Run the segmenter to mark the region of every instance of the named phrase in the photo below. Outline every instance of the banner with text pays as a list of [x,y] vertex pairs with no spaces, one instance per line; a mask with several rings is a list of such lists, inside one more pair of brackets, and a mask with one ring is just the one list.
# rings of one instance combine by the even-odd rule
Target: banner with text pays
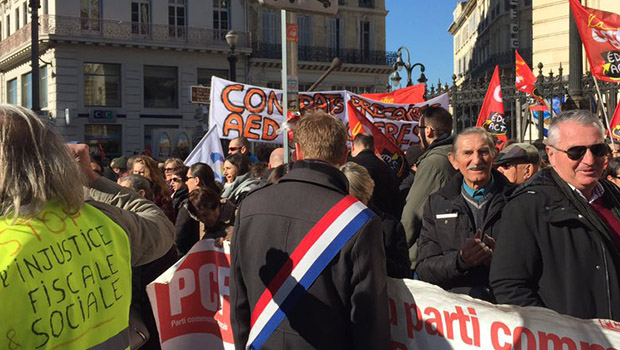
[[504,108],[499,73],[499,67],[496,66],[485,97],[476,125],[477,127],[481,127],[488,131],[492,135],[496,137],[501,142],[502,146],[507,140],[506,134],[507,130],[504,114]]
[[230,246],[226,241],[223,248],[215,247],[212,239],[203,239],[194,245],[187,255],[147,286],[147,291],[153,310],[159,333],[162,350],[185,350],[196,349],[198,343],[200,348],[215,350],[234,350],[232,331],[230,324],[229,286],[230,280]]
[[584,7],[579,1],[574,0],[570,0],[570,4],[591,68],[592,75],[598,79],[610,82],[616,82],[620,81],[620,16],[613,13]]
[[390,92],[382,93],[369,93],[361,94],[361,96],[375,101],[381,102],[401,104],[412,104],[424,102],[425,84],[420,84],[398,89]]
[[423,111],[430,106],[439,106],[449,110],[449,98],[447,93],[443,94],[425,102],[414,104],[394,104],[375,101],[355,94],[350,93],[349,98],[353,108],[360,112],[388,137],[390,141],[398,146],[401,150],[405,150],[412,144],[418,143],[419,139],[417,135],[417,125]]

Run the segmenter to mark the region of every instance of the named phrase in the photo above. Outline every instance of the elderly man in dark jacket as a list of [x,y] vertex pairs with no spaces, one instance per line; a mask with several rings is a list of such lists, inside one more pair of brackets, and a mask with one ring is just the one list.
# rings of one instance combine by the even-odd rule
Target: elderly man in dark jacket
[[[306,114],[297,124],[295,134],[298,160],[290,171],[275,184],[256,190],[245,199],[238,212],[231,248],[231,321],[236,349],[244,349],[250,337],[251,320],[260,297],[273,283],[274,278],[281,268],[290,262],[292,253],[310,230],[337,203],[347,196],[348,184],[346,177],[334,166],[343,164],[346,158],[346,130],[341,122],[323,112],[315,111]],[[311,285],[285,314],[284,318],[267,340],[262,349],[390,349],[390,340],[385,257],[381,222],[374,216],[355,232]]]
[[419,246],[417,273],[420,279],[437,285],[447,290],[468,295],[489,301],[494,301],[488,282],[489,268],[498,231],[496,223],[500,219],[505,202],[505,196],[513,187],[503,175],[491,168],[496,151],[492,137],[481,128],[470,128],[465,130],[455,138],[453,149],[449,156],[454,168],[460,171],[440,190],[429,198],[424,209],[423,222]]
[[614,185],[600,178],[607,157],[607,148],[604,142],[604,128],[600,121],[588,111],[576,110],[563,113],[551,123],[546,147],[551,167],[543,169],[516,191],[505,208],[499,225],[501,231],[491,269],[490,282],[498,302],[526,306],[538,306],[550,308],[560,313],[586,319],[601,318],[620,320],[620,193]]

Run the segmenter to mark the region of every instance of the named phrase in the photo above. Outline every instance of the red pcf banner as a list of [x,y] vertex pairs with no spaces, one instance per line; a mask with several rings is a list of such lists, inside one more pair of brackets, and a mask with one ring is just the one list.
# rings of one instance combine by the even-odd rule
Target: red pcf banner
[[203,349],[234,349],[232,330],[230,323],[229,289],[230,285],[230,256],[229,249],[215,247],[212,240],[200,240],[190,251],[186,256],[146,287],[157,324],[163,350],[174,349],[196,349],[198,343]]
[[579,1],[574,0],[570,0],[570,4],[591,68],[592,75],[596,78],[605,81],[612,82],[616,82],[620,81],[620,16],[613,13],[584,7]]

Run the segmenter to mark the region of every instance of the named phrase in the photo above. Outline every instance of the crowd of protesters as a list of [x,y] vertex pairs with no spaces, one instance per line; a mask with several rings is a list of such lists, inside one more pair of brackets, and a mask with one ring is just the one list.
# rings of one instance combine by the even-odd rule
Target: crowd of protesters
[[[142,349],[159,349],[158,334],[144,287],[191,250],[200,239],[214,239],[220,247],[225,240],[231,241],[231,307],[235,346],[243,349],[252,340],[250,321],[254,306],[303,238],[336,204],[350,197],[370,209],[364,222],[286,314],[286,318],[267,340],[268,348],[323,349],[358,348],[389,349],[386,277],[420,279],[448,290],[496,303],[546,307],[575,317],[620,319],[620,161],[615,156],[616,147],[605,143],[604,129],[599,120],[586,111],[566,111],[552,121],[546,142],[526,143],[506,142],[500,150],[495,139],[482,128],[469,128],[452,135],[452,115],[440,106],[425,109],[416,129],[421,143],[411,146],[405,154],[411,170],[401,178],[374,153],[373,136],[358,134],[349,142],[342,122],[320,111],[308,112],[296,125],[293,160],[285,164],[283,147],[257,156],[243,136],[231,141],[223,167],[224,183],[217,182],[212,167],[201,162],[186,166],[182,159],[170,158],[160,163],[147,155],[114,158],[105,168],[90,159],[87,145],[63,146],[59,137],[28,110],[12,106],[0,107],[3,132],[0,136],[0,167],[9,181],[0,185],[1,213],[16,227],[57,207],[99,222],[116,222],[111,234],[120,253],[115,264],[128,266],[124,273],[132,275],[127,295],[131,294],[131,309],[150,335]],[[112,341],[136,320],[123,320],[87,347]],[[81,180],[90,193],[86,202],[70,183],[63,182],[63,176]],[[1,269],[8,269],[33,242],[23,242]],[[0,288],[2,300],[13,300],[22,290],[9,292]],[[119,233],[129,236],[128,244],[118,243]],[[16,300],[13,307],[29,308]],[[24,150],[6,151],[18,144]],[[321,325],[313,320],[330,320]],[[0,316],[10,311],[3,307]]]

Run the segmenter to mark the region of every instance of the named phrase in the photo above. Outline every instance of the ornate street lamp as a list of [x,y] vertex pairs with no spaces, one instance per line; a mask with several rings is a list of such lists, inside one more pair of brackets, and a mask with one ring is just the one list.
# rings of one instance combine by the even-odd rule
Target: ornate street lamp
[[235,31],[231,30],[226,34],[225,38],[227,43],[230,48],[230,52],[228,57],[229,65],[229,80],[236,81],[236,67],[237,57],[235,54],[235,50],[238,40],[238,35]]
[[[405,68],[407,75],[407,87],[412,86],[412,72],[415,67],[420,67],[421,74],[417,81],[422,84],[426,83],[427,80],[424,73],[425,71],[425,66],[421,63],[417,63],[411,64],[410,59],[410,54],[409,50],[405,47],[401,45],[397,52],[398,57],[393,66],[394,71],[390,76],[390,80],[395,88],[400,85],[401,78],[399,72],[403,68]],[[402,54],[403,50],[406,54],[406,61],[403,60]]]

